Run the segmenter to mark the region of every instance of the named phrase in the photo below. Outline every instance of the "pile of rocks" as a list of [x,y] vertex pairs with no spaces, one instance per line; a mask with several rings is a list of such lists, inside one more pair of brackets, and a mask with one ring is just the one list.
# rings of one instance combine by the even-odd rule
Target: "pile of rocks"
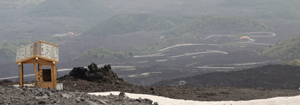
[[[84,92],[80,92],[76,91],[75,92],[65,91],[59,91],[50,89],[34,88],[30,88],[24,87],[20,88],[12,87],[13,86],[6,87],[0,86],[0,104],[7,105],[17,104],[18,105],[22,104],[23,105],[49,104],[66,105],[109,105],[116,104],[121,105],[119,104],[134,105],[152,105],[153,101],[148,99],[132,99],[128,98],[125,94],[121,92],[119,96],[112,95],[106,96],[100,96],[90,95]],[[157,103],[153,103],[155,104],[157,105]]]
[[117,74],[111,70],[111,66],[110,65],[106,65],[102,68],[99,69],[95,63],[91,63],[93,64],[88,65],[89,70],[86,69],[88,68],[80,67],[75,67],[71,72],[70,70],[69,76],[73,76],[71,77],[76,78],[89,81],[91,82],[104,83],[118,83],[123,82],[125,81],[121,78],[118,78]]
[[7,84],[8,83],[12,83],[12,81],[5,79],[0,81],[0,85]]

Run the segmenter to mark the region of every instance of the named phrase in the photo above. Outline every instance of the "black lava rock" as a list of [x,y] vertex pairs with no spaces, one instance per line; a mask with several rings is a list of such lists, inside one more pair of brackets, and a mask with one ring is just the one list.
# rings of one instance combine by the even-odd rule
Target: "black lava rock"
[[[24,88],[12,87],[4,87],[0,86],[0,105],[4,104],[4,105],[8,104],[19,105],[37,105],[35,104],[42,105],[51,104],[64,105],[68,104],[73,105],[109,105],[113,104],[117,105],[121,104],[124,105],[152,105],[152,100],[146,99],[137,99],[141,101],[142,102],[134,101],[129,101],[135,99],[130,99],[128,98],[121,101],[118,96],[111,95],[109,96],[100,96],[90,95],[86,93],[82,92],[59,91],[53,91],[52,89],[32,88],[22,87]],[[126,96],[125,93],[120,93],[125,96]]]

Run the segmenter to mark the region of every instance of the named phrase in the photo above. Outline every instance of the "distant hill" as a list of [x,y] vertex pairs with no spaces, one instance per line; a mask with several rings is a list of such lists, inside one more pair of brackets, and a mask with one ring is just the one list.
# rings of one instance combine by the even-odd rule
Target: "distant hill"
[[87,51],[75,58],[72,60],[85,59],[100,58],[108,58],[112,59],[123,58],[127,58],[132,56],[133,55],[125,52],[116,52],[103,48],[95,48],[97,49],[92,49]]
[[90,30],[89,30],[83,34],[98,35],[118,34],[130,33],[129,32],[143,31],[160,30],[164,30],[172,28],[175,26],[175,22],[174,24],[173,22],[158,16],[150,14],[120,14],[122,15],[117,15],[110,18],[102,22],[95,26]]
[[205,16],[197,18],[187,21],[184,23],[166,32],[166,34],[179,36],[180,35],[188,34],[195,35],[201,35],[206,34],[212,32],[244,32],[263,31],[267,31],[272,29],[272,28],[250,17],[246,16],[238,16],[228,17],[224,17],[213,15],[208,15],[206,16]]
[[1,9],[12,8],[16,8],[14,9],[21,7],[29,5],[36,5],[46,0],[0,0],[0,7]]
[[300,7],[299,8],[300,2],[299,0],[255,0],[225,0],[221,2],[220,1],[219,6],[224,8],[225,10],[227,9],[237,11],[242,11],[251,14],[256,18],[267,18],[272,19],[272,18],[291,19],[297,19],[300,17],[299,13]]
[[26,13],[27,15],[32,16],[40,16],[44,17],[59,16],[81,17],[95,16],[99,16],[111,14],[113,11],[113,10],[103,5],[102,5],[101,1],[97,0],[54,0],[45,0],[45,1],[41,3]]
[[288,61],[290,60],[299,59],[300,57],[300,36],[299,36],[279,42],[272,46],[270,46],[259,51],[259,55],[264,56],[268,56],[268,57],[280,59]]
[[13,58],[15,57],[16,51],[13,50],[8,48],[0,48],[0,51],[1,55],[0,53],[0,58],[4,58],[12,60],[15,60]]

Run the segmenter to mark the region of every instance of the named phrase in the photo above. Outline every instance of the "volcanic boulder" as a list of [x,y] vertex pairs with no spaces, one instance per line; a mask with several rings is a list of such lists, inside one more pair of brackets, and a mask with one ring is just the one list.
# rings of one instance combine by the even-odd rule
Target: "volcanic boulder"
[[82,79],[85,80],[93,82],[104,83],[119,83],[119,82],[124,80],[120,78],[119,79],[115,72],[112,71],[110,65],[104,65],[104,67],[99,69],[95,63],[90,63],[92,64],[88,65],[89,70],[85,69],[87,68],[79,67],[74,67],[72,71],[68,74],[74,78]]
[[95,63],[91,63],[93,64],[88,65],[88,67],[91,73],[94,73],[98,71],[98,68],[96,64]]
[[73,76],[72,77],[81,79],[86,80],[86,75],[85,75],[87,71],[88,73],[88,70],[86,68],[82,67],[74,67],[70,73],[69,72],[69,76]]

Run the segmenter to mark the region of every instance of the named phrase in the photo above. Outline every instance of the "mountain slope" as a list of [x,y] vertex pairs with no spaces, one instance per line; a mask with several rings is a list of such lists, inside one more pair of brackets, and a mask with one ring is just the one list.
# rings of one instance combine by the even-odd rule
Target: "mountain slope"
[[226,8],[237,9],[234,11],[242,11],[247,13],[248,12],[257,18],[267,18],[272,19],[272,18],[291,19],[296,19],[300,17],[299,12],[300,8],[299,7],[300,1],[298,0],[284,0],[286,1],[278,0],[253,0],[249,1],[245,0],[225,0],[221,2],[220,1],[219,6]]
[[177,27],[170,30],[165,33],[167,34],[174,35],[193,34],[199,35],[204,34],[206,34],[212,32],[245,32],[260,31],[264,31],[271,30],[271,27],[268,26],[252,18],[245,16],[244,16],[224,17],[212,15],[209,15],[197,18],[190,20],[182,24]]
[[260,49],[259,55],[264,56],[268,56],[268,57],[280,59],[285,60],[293,60],[299,58],[300,58],[300,36],[298,36],[293,38],[285,40],[275,44],[274,46],[270,46],[261,50]]
[[12,8],[19,8],[25,6],[31,5],[35,5],[40,3],[46,0],[0,0],[0,7],[1,9]]
[[41,3],[29,11],[28,10],[27,15],[32,16],[40,16],[44,17],[59,16],[79,17],[98,16],[110,14],[114,11],[113,10],[103,5],[102,5],[101,1],[97,0],[89,0],[85,1],[77,0],[45,0],[45,1]]
[[159,82],[153,85],[155,86],[168,85],[178,85],[179,81],[184,81],[186,82],[185,86],[209,87],[229,86],[242,87],[256,87],[271,88],[292,89],[298,89],[300,84],[299,80],[300,78],[300,68],[296,66],[280,65],[268,65],[266,66],[258,67],[245,70],[228,72],[217,72],[198,75],[191,77],[182,78],[166,81]]
[[122,34],[131,32],[142,31],[161,30],[169,29],[173,27],[176,24],[163,18],[155,15],[147,14],[120,14],[122,15],[117,15],[110,18],[105,21],[101,22],[90,30],[84,33],[84,34],[97,35],[119,34]]
[[97,49],[92,49],[87,51],[75,58],[73,60],[87,59],[98,58],[110,58],[114,59],[115,57],[115,59],[118,58],[127,58],[133,56],[128,53],[124,52],[116,52],[103,48],[95,48]]

